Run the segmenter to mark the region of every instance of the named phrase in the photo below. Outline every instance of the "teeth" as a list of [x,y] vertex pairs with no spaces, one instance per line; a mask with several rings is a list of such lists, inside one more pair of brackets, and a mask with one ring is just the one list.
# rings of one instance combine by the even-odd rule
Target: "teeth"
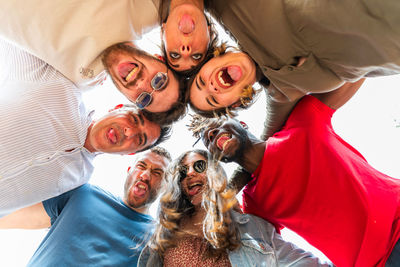
[[125,78],[126,81],[129,81],[132,76],[137,72],[138,68],[139,67],[136,67],[133,69],[132,70]]
[[139,184],[138,187],[138,188],[142,189],[146,189],[146,188],[143,184]]
[[232,140],[230,139],[226,141],[223,145],[223,146],[222,150],[224,151],[226,146],[227,146],[227,144]]
[[231,84],[229,83],[225,83],[225,82],[222,77],[223,73],[222,69],[218,74],[218,79],[221,84],[225,86],[231,86]]
[[196,183],[192,183],[194,184],[189,185],[189,189],[191,189],[196,186],[202,186],[202,183],[198,182]]

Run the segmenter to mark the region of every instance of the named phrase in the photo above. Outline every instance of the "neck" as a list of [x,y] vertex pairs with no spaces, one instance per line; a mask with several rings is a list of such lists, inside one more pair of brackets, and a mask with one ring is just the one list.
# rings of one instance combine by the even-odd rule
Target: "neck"
[[126,206],[135,211],[142,214],[147,214],[145,215],[149,214],[149,211],[150,205],[144,205],[140,207],[137,208],[130,206],[126,199],[124,197],[123,202],[124,202]]
[[185,4],[191,4],[195,6],[201,10],[204,10],[204,1],[202,0],[171,0],[170,7],[170,11],[171,11],[178,6]]
[[92,145],[90,139],[90,134],[92,129],[93,123],[89,126],[89,127],[87,131],[86,139],[85,140],[84,147],[89,151],[93,153],[94,152],[96,152],[96,150]]
[[265,141],[262,141],[255,138],[250,138],[250,139],[243,153],[242,157],[235,162],[239,164],[240,165],[246,170],[251,173],[253,173],[257,168],[261,162],[265,151],[266,143]]

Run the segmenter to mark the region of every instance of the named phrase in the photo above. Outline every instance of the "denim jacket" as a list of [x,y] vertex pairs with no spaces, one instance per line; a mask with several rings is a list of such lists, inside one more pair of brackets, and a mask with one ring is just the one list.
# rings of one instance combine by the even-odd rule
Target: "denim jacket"
[[[233,251],[228,251],[229,260],[233,267],[275,266],[302,266],[306,267],[321,266],[331,266],[333,265],[320,263],[319,259],[313,256],[312,254],[301,249],[289,242],[284,241],[271,224],[261,218],[247,214],[242,214],[232,211],[232,219],[237,223],[240,234],[242,245],[237,249]],[[140,254],[137,267],[154,267],[163,265],[162,260],[158,254],[146,246]]]

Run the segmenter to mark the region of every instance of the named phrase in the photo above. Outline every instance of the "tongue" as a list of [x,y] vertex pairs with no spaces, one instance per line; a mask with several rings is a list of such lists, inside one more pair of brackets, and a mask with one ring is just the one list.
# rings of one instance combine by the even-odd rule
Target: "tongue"
[[198,194],[202,187],[202,186],[199,185],[194,187],[190,190],[188,191],[190,192],[188,192],[190,196],[192,196]]
[[111,128],[108,133],[108,137],[111,142],[115,144],[117,140],[116,134],[114,129]]
[[195,29],[195,25],[193,20],[192,19],[188,14],[184,14],[181,18],[181,19],[178,24],[178,26],[179,30],[185,34],[187,34],[191,33]]
[[134,63],[124,62],[126,63],[122,63],[118,66],[118,70],[121,77],[125,78],[136,66]]
[[136,195],[140,197],[142,197],[146,194],[146,190],[142,189],[137,186],[135,186],[134,189],[135,196]]
[[217,145],[220,150],[223,150],[223,147],[224,143],[230,139],[230,137],[226,136],[222,136],[224,137],[220,137],[217,141]]
[[232,80],[237,81],[242,77],[242,71],[240,67],[235,65],[233,66],[229,66],[227,69],[227,71]]

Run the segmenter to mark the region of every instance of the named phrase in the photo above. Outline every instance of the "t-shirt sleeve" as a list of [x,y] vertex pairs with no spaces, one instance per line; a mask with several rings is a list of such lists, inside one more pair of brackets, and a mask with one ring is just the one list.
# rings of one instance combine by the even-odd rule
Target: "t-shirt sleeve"
[[75,189],[66,192],[58,196],[49,199],[42,202],[45,210],[51,220],[51,224],[53,224],[62,211],[65,206],[68,202],[68,201],[71,197],[73,195],[79,190],[84,186],[82,186]]

